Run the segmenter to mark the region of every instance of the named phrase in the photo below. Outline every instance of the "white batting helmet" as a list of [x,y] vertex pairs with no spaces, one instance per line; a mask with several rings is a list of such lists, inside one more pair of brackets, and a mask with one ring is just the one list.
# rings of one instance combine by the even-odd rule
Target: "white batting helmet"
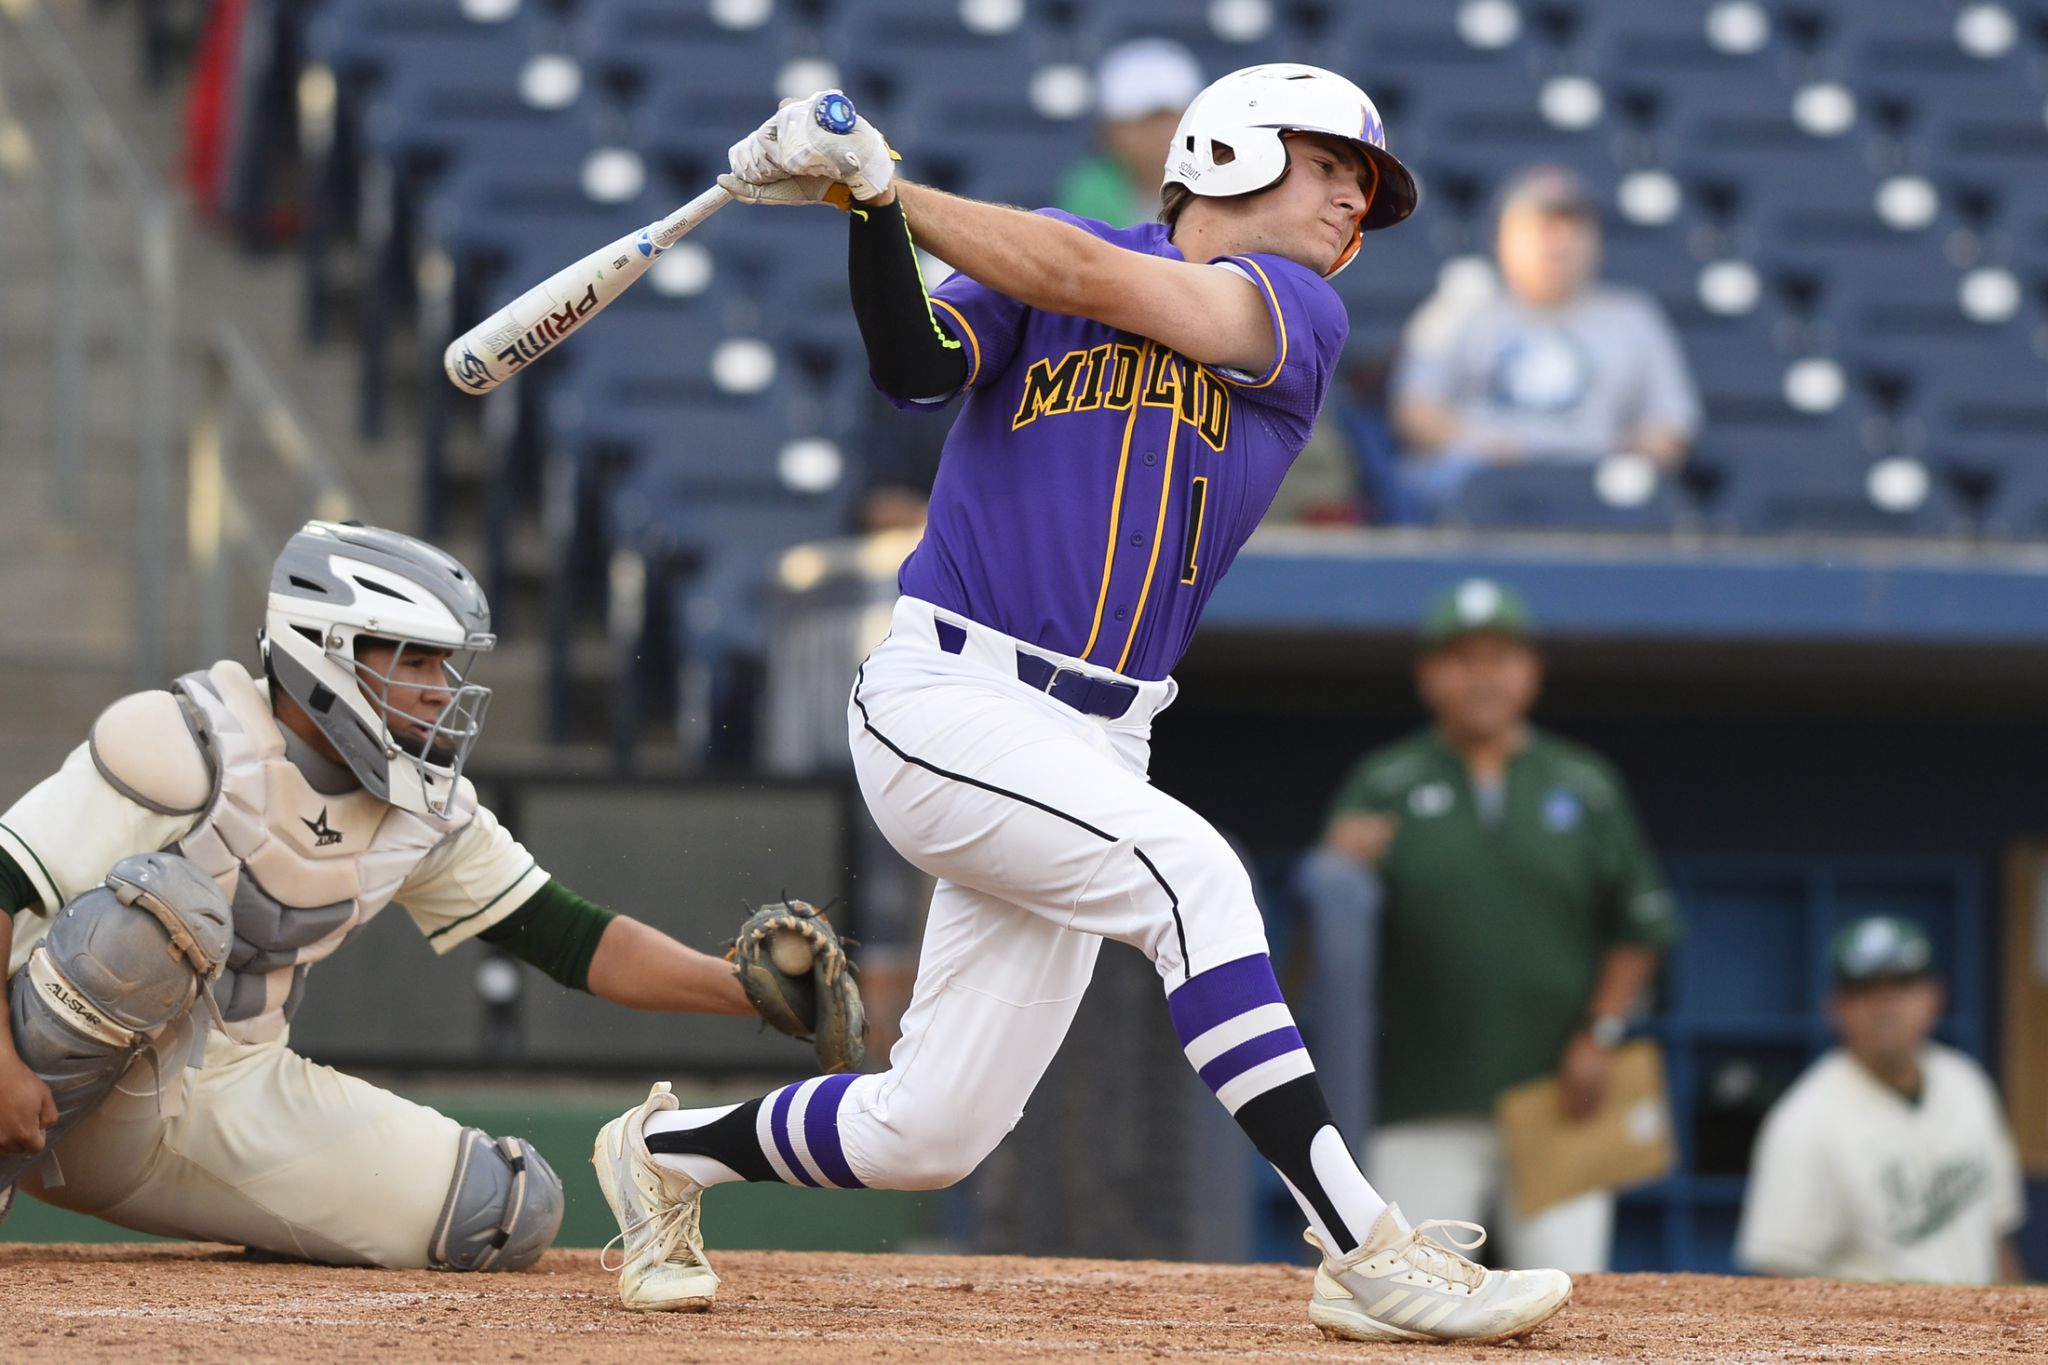
[[1411,172],[1386,148],[1384,127],[1374,103],[1359,86],[1329,70],[1296,63],[1270,63],[1241,69],[1218,79],[1196,96],[1181,118],[1167,157],[1163,185],[1182,184],[1198,196],[1225,197],[1258,192],[1279,183],[1289,168],[1284,139],[1287,133],[1316,133],[1344,139],[1356,144],[1378,178],[1352,240],[1327,274],[1334,275],[1352,260],[1363,232],[1394,226],[1415,210],[1420,190]]

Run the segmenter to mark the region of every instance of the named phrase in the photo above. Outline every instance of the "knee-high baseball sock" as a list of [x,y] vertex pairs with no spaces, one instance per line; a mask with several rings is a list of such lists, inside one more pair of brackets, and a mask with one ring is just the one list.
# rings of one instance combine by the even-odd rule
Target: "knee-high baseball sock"
[[860,1076],[844,1073],[788,1085],[750,1102],[720,1108],[658,1112],[648,1116],[643,1133],[654,1161],[707,1186],[740,1180],[787,1183],[830,1188],[866,1188],[848,1165],[839,1137],[838,1114],[848,1089]]
[[1287,1185],[1326,1249],[1338,1257],[1360,1246],[1387,1205],[1362,1174],[1335,1124],[1307,1053],[1266,956],[1259,953],[1193,976],[1167,997],[1173,1023],[1188,1060]]

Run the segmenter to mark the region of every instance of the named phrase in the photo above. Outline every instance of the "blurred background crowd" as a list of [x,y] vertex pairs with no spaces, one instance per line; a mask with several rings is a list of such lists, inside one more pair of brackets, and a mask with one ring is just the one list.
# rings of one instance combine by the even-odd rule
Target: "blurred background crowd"
[[[445,341],[536,279],[700,191],[779,97],[843,85],[925,184],[1127,224],[1155,216],[1164,146],[1186,101],[1216,75],[1260,61],[1309,60],[1360,82],[1423,185],[1422,209],[1333,280],[1352,320],[1342,375],[1308,448],[1216,603],[1158,736],[1155,779],[1230,830],[1256,874],[1310,1044],[1377,1181],[1431,1216],[1494,1220],[1505,1257],[1565,1265],[1975,1279],[2024,1275],[2025,1210],[2048,1186],[2048,847],[2037,793],[2048,731],[2048,4],[2028,0],[630,0],[23,0],[0,9],[0,423],[9,604],[0,667],[20,705],[0,737],[7,801],[52,766],[106,700],[247,645],[266,562],[298,517],[348,511],[444,542],[485,577],[505,636],[478,780],[551,870],[632,904],[684,887],[674,929],[709,931],[735,897],[847,895],[882,1036],[913,964],[924,889],[867,827],[846,782],[842,698],[917,533],[945,422],[899,415],[871,391],[846,295],[839,223],[823,215],[727,212],[673,249],[605,320],[481,403],[441,381]],[[824,1245],[936,1244],[1133,1255],[1294,1256],[1291,1205],[1187,1083],[1144,965],[1107,959],[1069,1050],[1011,1142],[955,1196],[840,1195],[795,1213]],[[521,990],[521,967],[479,949],[437,966],[397,936],[377,969],[334,964],[294,1029],[300,1047],[553,1133],[617,1105],[580,1089],[657,1064],[738,1095],[783,1056],[724,1025],[611,1022]],[[1595,1181],[1535,1204],[1511,1096],[1548,1079],[1565,1130],[1607,1115],[1662,1155],[1621,1192]],[[1586,1009],[1548,1018],[1517,996],[1531,974],[1571,983]]]

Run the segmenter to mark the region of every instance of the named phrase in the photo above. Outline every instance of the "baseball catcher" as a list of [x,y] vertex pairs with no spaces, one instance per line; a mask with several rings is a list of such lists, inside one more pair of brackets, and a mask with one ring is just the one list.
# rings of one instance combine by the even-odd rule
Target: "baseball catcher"
[[563,1210],[560,1179],[530,1142],[485,1133],[293,1053],[286,1034],[312,968],[380,910],[401,903],[437,953],[474,938],[499,945],[569,987],[638,1009],[763,1017],[816,1046],[826,1069],[856,1065],[865,1021],[844,952],[829,925],[799,902],[751,917],[733,966],[587,900],[553,879],[483,805],[462,772],[481,731],[491,689],[472,681],[471,663],[494,646],[489,606],[473,575],[444,551],[402,534],[352,523],[310,522],[289,540],[272,572],[259,679],[232,659],[112,703],[65,763],[0,817],[0,952],[9,960],[9,1029],[0,1031],[0,1212],[18,1191],[146,1233],[233,1243],[330,1264],[510,1271],[533,1265],[555,1236]]

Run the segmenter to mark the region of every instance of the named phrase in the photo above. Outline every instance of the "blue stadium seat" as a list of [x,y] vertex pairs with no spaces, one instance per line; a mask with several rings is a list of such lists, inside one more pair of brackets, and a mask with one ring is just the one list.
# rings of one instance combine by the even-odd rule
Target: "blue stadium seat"
[[1607,281],[1643,290],[1653,296],[1668,313],[1687,307],[1696,297],[1700,262],[1694,259],[1684,232],[1674,227],[1658,228],[1611,222],[1604,229],[1601,276]]
[[1931,408],[1929,423],[1934,439],[1966,446],[2021,445],[2048,459],[2048,366],[2032,355],[2004,346],[1957,346],[1943,347],[1923,360],[1917,372]]
[[1947,288],[1952,301],[1955,272],[1943,252],[1949,226],[1938,221],[1926,227],[1906,231],[1888,225],[1868,204],[1830,204],[1784,199],[1764,203],[1753,223],[1762,246],[1756,260],[1767,273],[1806,275],[1818,286],[1817,305],[1824,306],[1836,299],[1868,295],[1871,290],[1923,281]]
[[741,123],[724,125],[729,143],[775,109],[774,76],[784,60],[799,53],[800,39],[780,16],[754,29],[732,29],[717,22],[708,0],[577,0],[571,28],[571,44],[599,83],[629,102],[640,103],[661,92],[700,83],[708,87],[705,112],[727,113],[725,106],[711,106],[710,94],[751,86],[757,93],[751,116]]
[[327,0],[305,24],[306,65],[331,71],[335,84],[329,141],[311,145],[303,248],[307,301],[304,329],[313,340],[325,335],[331,289],[329,259],[334,241],[351,237],[359,214],[366,111],[372,98],[406,71],[489,73],[488,79],[509,88],[528,57],[549,47],[551,31],[538,4],[521,5],[495,23],[470,20],[457,0]]
[[1722,512],[1737,529],[1752,534],[1791,535],[1819,533],[1865,536],[1950,536],[1966,532],[1969,524],[1950,490],[1937,480],[1930,480],[1925,500],[1909,510],[1887,511],[1873,502],[1868,490],[1869,464],[1790,460],[1780,463],[1757,458],[1743,463],[1720,500]]
[[1921,116],[1944,112],[1996,116],[2020,120],[2039,113],[2039,93],[2033,93],[2028,67],[2032,44],[2026,29],[2028,15],[2018,15],[2020,30],[2013,46],[2001,55],[1977,55],[1962,48],[1957,37],[1958,5],[1941,3],[1881,4],[1837,4],[1830,16],[1827,46],[1858,93],[1900,101]]
[[1207,78],[1212,80],[1239,68],[1268,62],[1317,60],[1306,33],[1285,21],[1284,13],[1266,34],[1250,41],[1236,41],[1219,34],[1205,15],[1206,5],[1183,3],[1095,3],[1079,8],[1079,22],[1071,34],[1073,57],[1091,66],[1112,46],[1134,38],[1157,37],[1179,42],[1193,53]]
[[758,660],[765,646],[764,597],[784,553],[793,545],[834,536],[843,529],[837,509],[819,500],[708,500],[664,486],[659,469],[650,469],[617,496],[619,526],[647,569],[646,609],[637,638],[625,642],[632,664],[623,670],[615,707],[622,753],[637,739],[637,718],[653,704],[668,701],[675,706],[678,743],[700,757],[733,757],[727,736],[744,732],[752,703],[742,681],[748,661]]
[[1630,3],[1626,0],[1610,0],[1581,7],[1582,30],[1575,41],[1592,56],[1595,70],[1611,79],[1641,79],[1659,83],[1706,75],[1733,82],[1778,69],[1784,37],[1781,27],[1774,26],[1769,41],[1755,52],[1733,53],[1716,48],[1708,37],[1706,5],[1695,3]]
[[2041,166],[2048,163],[2048,130],[2038,105],[2025,113],[1992,117],[1972,113],[1938,114],[1929,119],[1921,136],[1924,163],[1948,173],[1980,177],[1996,183],[2039,178]]
[[[1717,318],[1684,313],[1679,339],[1707,407],[1709,425],[1717,420],[1770,421],[1785,411],[1782,396],[1783,373],[1790,358],[1780,348],[1768,319],[1754,314],[1740,317]],[[1791,425],[1789,413],[1782,421]]]
[[1502,47],[1480,47],[1467,42],[1458,30],[1454,5],[1345,5],[1336,10],[1324,36],[1323,63],[1352,75],[1371,92],[1375,89],[1370,76],[1403,76],[1417,84],[1425,95],[1471,89],[1500,80],[1526,79],[1537,65],[1527,23],[1514,42]]
[[469,64],[498,62],[507,51],[519,54],[546,49],[552,30],[545,7],[537,2],[515,5],[498,19],[473,19],[459,0],[326,0],[313,11],[305,30],[306,58],[331,69],[346,92],[377,83],[395,67],[433,66],[456,72]]
[[1330,283],[1346,305],[1355,344],[1368,336],[1383,344],[1397,337],[1410,317],[1435,289],[1442,261],[1431,244],[1425,220],[1415,218],[1393,229],[1367,234],[1354,261]]
[[1595,466],[1529,463],[1480,469],[1460,490],[1440,518],[1447,524],[1484,529],[1539,529],[1599,532],[1666,533],[1675,530],[1687,517],[1686,499],[1679,485],[1671,479],[1658,479],[1642,500],[1625,505],[1613,503],[1600,494]]
[[2014,463],[2000,479],[1980,523],[1982,533],[1993,538],[2032,541],[2048,541],[2048,458],[2037,445],[2026,463]]
[[1086,121],[1045,119],[1006,97],[959,93],[945,94],[921,90],[903,106],[903,123],[913,134],[904,154],[931,183],[974,197],[1035,208],[1055,203],[1058,185],[1068,168],[1091,151],[1092,138]]

